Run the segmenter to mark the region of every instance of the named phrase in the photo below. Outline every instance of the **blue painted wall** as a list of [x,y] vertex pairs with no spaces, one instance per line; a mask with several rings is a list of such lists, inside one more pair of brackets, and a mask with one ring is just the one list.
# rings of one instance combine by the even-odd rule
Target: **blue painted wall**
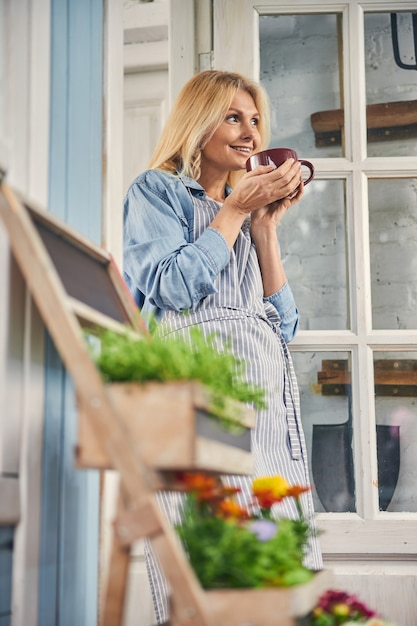
[[0,526],[0,626],[10,626],[11,622],[11,583],[12,559],[13,547],[14,527],[6,526]]
[[[65,370],[52,342],[48,336],[46,343],[45,429],[44,434],[41,547],[38,626],[93,626],[97,624],[98,598],[99,476],[97,471],[74,469],[74,448],[76,441],[77,416],[73,384]],[[51,102],[49,210],[96,243],[101,240],[102,138],[102,36],[103,13],[102,0],[51,0]]]

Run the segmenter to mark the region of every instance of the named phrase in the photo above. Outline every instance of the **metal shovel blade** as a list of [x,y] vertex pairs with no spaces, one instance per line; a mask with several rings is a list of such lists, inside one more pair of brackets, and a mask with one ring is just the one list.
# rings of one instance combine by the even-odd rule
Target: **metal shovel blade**
[[[315,488],[319,498],[325,510],[332,512],[350,512],[355,511],[355,491],[352,446],[352,427],[349,419],[346,423],[334,424],[313,425],[312,452],[312,470]],[[400,464],[400,426],[376,425],[377,445],[378,473],[379,506],[380,510],[386,510],[393,496],[397,484]]]
[[377,425],[377,450],[378,472],[379,506],[380,510],[385,511],[390,503],[394,493],[398,481],[400,462],[400,426],[382,425]]
[[337,512],[355,511],[353,461],[351,443],[351,426],[347,422],[339,424],[313,424],[312,453],[312,470],[315,488],[322,504],[326,511]]

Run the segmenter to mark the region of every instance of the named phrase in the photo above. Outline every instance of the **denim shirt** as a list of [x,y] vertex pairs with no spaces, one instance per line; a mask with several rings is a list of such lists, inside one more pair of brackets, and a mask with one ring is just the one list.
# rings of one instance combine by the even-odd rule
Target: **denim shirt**
[[[164,310],[186,311],[194,310],[203,297],[217,292],[214,281],[229,262],[230,251],[225,239],[216,229],[209,227],[194,241],[193,229],[194,219],[193,196],[205,198],[205,190],[195,181],[187,177],[180,177],[158,170],[147,170],[138,176],[129,187],[124,202],[124,248],[123,275],[129,289],[145,320],[151,316],[160,319]],[[298,313],[290,287],[287,282],[280,290],[263,300],[273,305],[281,318],[281,334],[287,343],[294,337],[298,326]]]

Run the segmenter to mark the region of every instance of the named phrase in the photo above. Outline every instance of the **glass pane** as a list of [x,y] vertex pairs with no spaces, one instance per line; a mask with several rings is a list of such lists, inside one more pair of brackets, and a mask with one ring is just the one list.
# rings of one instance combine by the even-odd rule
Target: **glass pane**
[[368,156],[409,156],[417,154],[417,83],[416,79],[417,59],[417,13],[366,13],[364,17],[365,37],[365,61],[368,143]]
[[346,211],[345,180],[319,180],[315,179],[306,187],[304,196],[300,202],[290,209],[278,229],[278,234],[285,271],[300,311],[300,327],[304,330],[345,330],[350,326],[348,302],[346,227]]
[[349,352],[293,352],[292,356],[300,390],[301,413],[307,446],[310,468],[310,475],[316,512],[355,512],[355,497],[352,450],[352,420],[350,396]]
[[[335,132],[327,133],[323,131],[329,119],[337,117],[341,104],[341,95],[339,65],[339,43],[338,30],[341,18],[333,14],[307,15],[260,15],[259,25],[260,47],[260,78],[270,97],[272,108],[272,130],[271,147],[289,147],[296,150],[300,158],[309,156],[332,157],[342,157],[342,148]],[[318,124],[318,137],[313,128],[313,122]]]
[[371,268],[372,318],[374,329],[417,329],[417,178],[406,178],[404,179],[385,179],[369,180],[369,225]]
[[377,437],[379,504],[381,510],[404,512],[417,512],[417,465],[416,461],[417,439],[417,352],[404,352],[402,353],[376,353],[374,359],[375,397],[375,406]]

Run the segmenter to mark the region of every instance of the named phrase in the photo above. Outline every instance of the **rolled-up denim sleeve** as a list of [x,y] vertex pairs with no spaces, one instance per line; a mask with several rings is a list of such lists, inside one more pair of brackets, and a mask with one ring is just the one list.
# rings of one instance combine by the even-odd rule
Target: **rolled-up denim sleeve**
[[124,206],[124,257],[123,268],[130,290],[142,292],[151,304],[159,309],[169,309],[183,311],[192,309],[206,296],[216,292],[215,279],[230,260],[230,251],[224,237],[213,228],[208,227],[196,241],[189,243],[186,238],[188,223],[173,208],[165,196],[145,184],[133,184],[126,195]]
[[289,343],[295,336],[298,330],[299,318],[299,314],[291,288],[289,284],[285,283],[283,287],[272,295],[264,298],[264,301],[271,303],[278,312],[281,319],[281,333],[286,343]]

